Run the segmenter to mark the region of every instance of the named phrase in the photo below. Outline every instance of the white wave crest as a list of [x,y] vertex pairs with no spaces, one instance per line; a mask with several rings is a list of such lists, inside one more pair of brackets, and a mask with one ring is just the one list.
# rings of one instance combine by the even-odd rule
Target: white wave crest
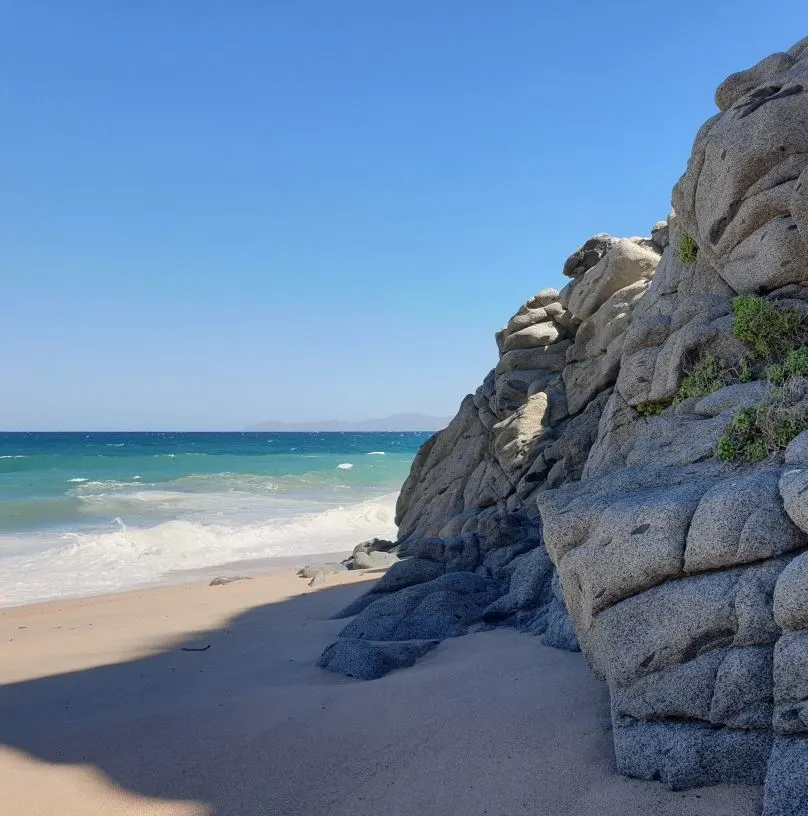
[[88,482],[88,479],[84,477],[75,477],[77,478],[73,478],[66,480],[69,483],[81,483]]
[[368,455],[379,455],[383,456],[387,454],[383,451],[372,451],[367,454]]
[[349,470],[353,468],[355,466],[351,463],[342,463],[337,465],[337,469],[345,470]]
[[[224,524],[175,519],[147,527],[134,527],[117,517],[114,528],[106,532],[85,532],[64,534],[53,541],[48,549],[2,559],[3,571],[7,578],[0,586],[0,606],[115,590],[162,581],[174,571],[200,569],[238,561],[348,551],[359,541],[373,537],[394,538],[396,533],[394,519],[397,494],[389,494],[350,505],[256,521]],[[6,543],[0,536],[0,553]]]

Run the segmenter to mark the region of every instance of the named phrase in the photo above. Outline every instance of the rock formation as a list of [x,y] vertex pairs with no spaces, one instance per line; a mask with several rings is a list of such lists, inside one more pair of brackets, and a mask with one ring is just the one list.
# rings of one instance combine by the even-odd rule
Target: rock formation
[[[808,273],[808,39],[724,81],[715,93],[719,112],[700,129],[686,171],[673,191],[674,215],[655,225],[650,238],[592,237],[570,256],[562,270],[571,280],[560,293],[544,289],[525,303],[496,336],[500,360],[474,395],[467,396],[450,425],[422,446],[401,493],[397,510],[399,563],[342,615],[355,617],[323,658],[336,670],[362,677],[410,663],[441,639],[493,624],[510,624],[563,648],[580,648],[610,689],[616,758],[621,772],[678,788],[720,782],[765,782],[765,816],[808,815],[808,500],[808,361]],[[788,325],[794,337],[755,341],[740,324],[743,307],[758,311],[764,331]]]

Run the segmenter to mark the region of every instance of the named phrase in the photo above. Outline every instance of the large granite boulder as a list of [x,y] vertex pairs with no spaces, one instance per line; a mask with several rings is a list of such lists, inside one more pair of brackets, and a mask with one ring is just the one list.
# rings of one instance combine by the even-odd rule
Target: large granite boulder
[[[699,130],[686,171],[673,191],[673,212],[644,239],[594,235],[568,258],[562,270],[571,280],[561,292],[545,288],[525,303],[496,335],[498,359],[478,390],[463,401],[456,419],[421,449],[400,495],[397,510],[399,563],[342,614],[353,618],[326,660],[332,668],[365,677],[405,664],[429,643],[492,625],[511,625],[552,645],[581,650],[610,689],[616,760],[621,772],[678,788],[723,782],[765,783],[764,816],[808,816],[808,434],[808,384],[795,375],[794,388],[772,374],[783,361],[759,358],[735,324],[734,297],[752,295],[774,311],[788,309],[802,321],[797,344],[808,346],[808,39],[722,82],[715,96],[720,111]],[[724,454],[728,431],[742,421],[772,421],[778,406],[789,405],[789,424],[770,429],[777,441],[738,461]],[[712,360],[722,375],[689,390],[684,385],[701,363]]]

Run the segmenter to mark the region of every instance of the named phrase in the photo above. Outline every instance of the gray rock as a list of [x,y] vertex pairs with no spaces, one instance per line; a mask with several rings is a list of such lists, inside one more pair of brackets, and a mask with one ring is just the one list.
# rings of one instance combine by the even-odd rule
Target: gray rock
[[383,552],[390,552],[396,549],[398,545],[397,542],[378,538],[373,538],[356,545],[353,550],[354,557],[357,553]]
[[543,347],[551,345],[559,339],[560,335],[559,329],[554,322],[549,321],[532,325],[508,335],[503,344],[504,351],[510,351],[514,349],[530,349]]
[[669,229],[667,221],[658,221],[651,230],[651,238],[655,245],[661,250],[668,246],[669,242]]
[[689,722],[636,722],[627,717],[615,723],[613,730],[617,768],[620,773],[640,779],[657,780],[676,790],[725,782],[739,784],[762,784],[766,774],[767,762],[773,741],[772,735],[762,732],[720,729]]
[[773,667],[774,697],[774,713],[772,725],[779,734],[803,734],[808,736],[808,632],[802,630],[794,632],[787,632],[780,638],[774,648]]
[[552,598],[552,580],[554,572],[550,559],[544,547],[537,547],[530,552],[520,556],[514,560],[515,567],[511,575],[508,592],[493,602],[484,612],[484,618],[488,621],[505,619],[520,611],[532,610],[547,606]]
[[326,562],[318,564],[309,564],[298,570],[297,575],[303,578],[313,578],[320,574],[333,574],[345,571],[344,564],[337,562]]
[[708,417],[715,417],[730,411],[735,412],[743,408],[759,406],[767,396],[769,389],[768,382],[758,380],[745,383],[737,383],[726,387],[698,400],[693,407],[693,413]]
[[659,253],[642,247],[627,239],[617,239],[600,261],[574,281],[569,297],[568,310],[579,319],[583,321],[590,317],[616,292],[638,281],[651,278],[659,260]]
[[803,467],[808,466],[808,431],[803,431],[794,438],[788,446],[785,453],[785,464],[789,466],[794,466]]
[[802,280],[808,253],[795,218],[802,220],[801,212],[791,212],[792,195],[801,171],[808,165],[808,134],[805,130],[806,59],[785,53],[772,55],[748,70],[734,74],[720,86],[715,96],[723,112],[709,120],[699,132],[686,173],[673,190],[673,204],[681,227],[695,239],[700,251],[735,291],[743,294],[769,290]]
[[336,619],[351,617],[359,613],[379,599],[408,587],[429,581],[443,574],[445,569],[443,565],[437,562],[421,558],[407,558],[393,565],[374,586],[371,590],[358,598],[338,613],[332,616]]
[[318,661],[318,666],[339,674],[360,680],[373,680],[381,677],[393,670],[412,666],[416,660],[437,646],[439,641],[435,640],[376,643],[365,640],[339,640],[326,648]]
[[808,468],[787,467],[780,478],[779,491],[785,511],[797,527],[804,532],[808,533],[808,502],[806,502],[806,493],[808,489]]
[[222,576],[213,578],[210,582],[208,586],[221,586],[240,581],[251,580],[251,577],[247,576]]
[[805,771],[808,766],[808,739],[783,737],[778,737],[775,741],[770,755],[765,783],[765,789],[762,816],[805,816],[808,812],[808,776]]
[[684,567],[687,572],[695,572],[770,558],[808,545],[808,538],[788,517],[779,499],[780,468],[764,466],[746,474],[738,474],[715,485],[703,495],[693,516],[688,533],[684,558]]
[[614,240],[609,234],[600,233],[587,240],[584,244],[568,257],[563,268],[563,274],[569,277],[577,277],[596,265],[613,244]]
[[580,646],[570,617],[563,603],[554,597],[547,608],[543,641],[545,645],[564,650],[574,652],[580,651]]
[[352,568],[357,570],[366,569],[387,569],[399,561],[398,557],[393,553],[377,551],[372,551],[368,552],[359,552],[354,554],[352,561]]
[[778,578],[775,588],[773,600],[773,613],[778,626],[785,630],[793,630],[803,628],[808,628],[808,553],[801,553],[786,566]]
[[484,610],[505,590],[500,582],[471,573],[457,572],[444,575],[431,581],[380,597],[365,608],[340,633],[341,637],[383,641],[390,640],[440,639],[466,634],[471,626],[482,621]]

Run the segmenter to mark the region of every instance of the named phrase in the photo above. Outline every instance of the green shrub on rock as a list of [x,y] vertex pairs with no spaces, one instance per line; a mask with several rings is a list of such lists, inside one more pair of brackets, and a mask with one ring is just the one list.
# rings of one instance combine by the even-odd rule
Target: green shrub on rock
[[724,387],[732,382],[733,377],[725,361],[709,355],[704,357],[685,375],[673,400],[674,404],[678,404],[691,397],[704,397]]
[[801,346],[788,352],[786,359],[785,367],[787,374],[791,376],[808,377],[808,346]]
[[753,378],[754,370],[753,372],[752,363],[749,357],[745,356],[740,361],[738,367],[738,378],[739,382],[744,383],[750,382]]
[[758,357],[770,359],[787,354],[796,345],[802,326],[802,316],[796,310],[784,308],[778,309],[769,301],[757,296],[737,296],[730,301],[733,314],[732,328],[734,336],[749,346]]
[[767,367],[766,372],[766,377],[770,383],[776,386],[780,386],[785,382],[787,375],[785,364],[779,363]]
[[692,263],[696,260],[698,252],[698,247],[692,237],[688,233],[683,233],[680,239],[678,247],[678,255],[679,261],[683,264],[687,264]]
[[798,376],[786,377],[783,385],[772,388],[768,397],[760,406],[743,408],[730,422],[716,445],[715,454],[719,460],[730,462],[742,459],[748,462],[760,461],[768,456],[774,456],[784,449],[800,433],[808,428],[808,379]]
[[664,400],[662,401],[641,403],[635,406],[635,410],[641,415],[646,417],[655,416],[663,412],[671,404],[671,400]]

